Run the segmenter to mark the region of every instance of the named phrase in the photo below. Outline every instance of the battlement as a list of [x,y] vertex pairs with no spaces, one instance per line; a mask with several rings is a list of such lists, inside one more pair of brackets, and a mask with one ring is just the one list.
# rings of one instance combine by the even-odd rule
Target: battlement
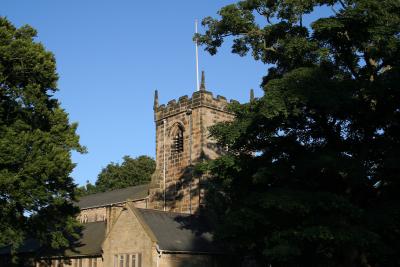
[[[227,108],[228,102],[226,98],[222,96],[218,95],[214,97],[212,92],[201,90],[193,93],[190,99],[187,95],[181,97],[177,100],[171,100],[165,105],[158,105],[158,99],[155,103],[154,109],[155,115],[155,121],[158,121],[168,117],[173,116],[180,113],[186,112],[190,109],[192,110],[201,107],[205,107],[225,112],[230,113]],[[230,100],[229,103],[235,102],[235,100]],[[157,98],[158,93],[154,94]]]

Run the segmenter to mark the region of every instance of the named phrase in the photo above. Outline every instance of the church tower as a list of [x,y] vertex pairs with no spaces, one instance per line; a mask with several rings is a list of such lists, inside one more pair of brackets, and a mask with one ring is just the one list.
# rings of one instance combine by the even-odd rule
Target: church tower
[[202,197],[204,193],[202,186],[202,178],[194,177],[192,172],[194,164],[204,159],[215,159],[221,154],[221,150],[209,136],[208,128],[216,123],[233,119],[234,115],[227,110],[227,101],[225,97],[219,96],[214,98],[212,93],[206,90],[204,72],[202,72],[200,90],[193,93],[191,98],[184,96],[180,97],[178,101],[174,100],[169,101],[167,105],[159,105],[158,100],[158,91],[155,92],[154,105],[154,115],[156,130],[156,170],[152,177],[149,208],[186,213],[194,213],[202,203]]

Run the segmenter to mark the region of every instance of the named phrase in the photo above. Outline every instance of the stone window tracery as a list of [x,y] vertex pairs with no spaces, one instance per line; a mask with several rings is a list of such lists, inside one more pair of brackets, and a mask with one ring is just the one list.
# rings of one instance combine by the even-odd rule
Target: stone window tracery
[[183,136],[184,131],[182,126],[177,124],[178,125],[175,125],[171,132],[172,140],[172,147],[171,147],[173,154],[178,154],[183,152],[184,148],[184,134]]

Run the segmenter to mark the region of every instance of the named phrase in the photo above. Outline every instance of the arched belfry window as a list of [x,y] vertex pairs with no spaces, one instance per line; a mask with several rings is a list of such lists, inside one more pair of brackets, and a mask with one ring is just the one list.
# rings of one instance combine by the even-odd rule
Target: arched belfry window
[[173,153],[175,154],[183,152],[184,148],[184,137],[183,135],[184,131],[183,127],[179,124],[176,124],[172,129],[171,134],[172,142],[172,146],[171,148]]

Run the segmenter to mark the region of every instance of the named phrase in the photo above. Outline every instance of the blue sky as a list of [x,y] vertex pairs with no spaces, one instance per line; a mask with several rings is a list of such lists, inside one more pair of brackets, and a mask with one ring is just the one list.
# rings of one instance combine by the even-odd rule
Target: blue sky
[[[155,130],[152,107],[154,90],[158,88],[161,104],[186,94],[191,95],[196,86],[195,65],[195,50],[192,38],[194,31],[194,20],[216,15],[217,9],[233,1],[187,1],[77,0],[60,1],[48,0],[1,0],[0,16],[5,16],[17,26],[29,24],[38,30],[38,41],[42,42],[46,48],[54,53],[57,61],[57,69],[60,77],[58,85],[60,90],[56,95],[70,116],[70,121],[79,123],[78,132],[81,138],[81,143],[89,149],[86,155],[73,154],[73,161],[78,164],[72,174],[77,184],[85,184],[86,180],[95,182],[98,173],[110,162],[121,162],[123,155],[137,156],[142,154],[155,157]],[[199,61],[200,69],[205,69],[207,89],[217,94],[241,101],[247,101],[250,88],[254,88],[257,96],[262,94],[259,84],[267,68],[249,57],[245,58],[230,54],[229,45],[214,57],[200,49]]]
[[[161,104],[184,95],[191,95],[196,87],[195,64],[195,48],[192,40],[195,19],[201,19],[207,16],[215,16],[218,9],[235,1],[217,0],[187,1],[77,0],[60,1],[48,0],[2,0],[0,6],[0,15],[5,16],[18,27],[25,24],[29,24],[38,30],[38,41],[42,42],[46,48],[54,53],[57,61],[57,69],[60,77],[58,85],[60,90],[56,95],[70,116],[70,121],[79,123],[78,133],[81,138],[81,143],[88,148],[88,153],[83,155],[73,153],[73,161],[78,164],[72,175],[78,184],[85,184],[87,180],[94,183],[99,172],[110,162],[120,162],[125,154],[134,157],[141,155],[155,156],[155,130],[152,107],[154,90],[158,88]],[[242,58],[230,53],[229,43],[226,43],[216,56],[211,56],[200,48],[199,59],[200,70],[205,70],[207,89],[212,92],[242,102],[248,101],[250,88],[254,88],[256,96],[263,95],[259,85],[267,70],[266,66],[253,60],[250,56]]]

